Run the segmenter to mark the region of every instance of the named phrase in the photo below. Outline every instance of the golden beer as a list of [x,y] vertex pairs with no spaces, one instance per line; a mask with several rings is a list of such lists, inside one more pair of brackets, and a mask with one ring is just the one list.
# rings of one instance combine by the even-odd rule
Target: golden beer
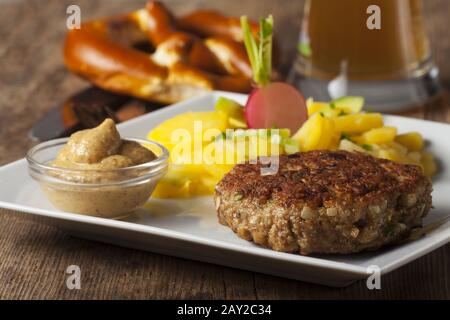
[[[377,106],[376,96],[382,93],[389,99],[390,92],[380,92],[384,87],[393,89],[397,85],[398,93],[392,93],[392,104],[396,105],[418,103],[425,98],[436,93],[438,85],[436,79],[432,79],[431,92],[408,93],[417,85],[421,86],[424,80],[429,82],[430,73],[434,68],[431,56],[430,48],[424,25],[421,0],[307,0],[305,4],[304,16],[299,44],[299,56],[293,70],[293,80],[300,88],[305,87],[305,81],[310,80],[305,89],[318,92],[323,95],[324,88],[315,90],[313,86],[324,85],[323,81],[330,81],[343,74],[349,82],[347,94],[360,94],[368,96],[368,101]],[[379,28],[372,28],[368,24],[378,17]],[[377,5],[378,16],[370,9]],[[382,103],[385,107],[390,103],[385,98]],[[371,86],[375,100],[371,102]],[[416,94],[414,100],[409,97]],[[428,89],[418,88],[419,91]],[[302,77],[299,81],[296,77]]]

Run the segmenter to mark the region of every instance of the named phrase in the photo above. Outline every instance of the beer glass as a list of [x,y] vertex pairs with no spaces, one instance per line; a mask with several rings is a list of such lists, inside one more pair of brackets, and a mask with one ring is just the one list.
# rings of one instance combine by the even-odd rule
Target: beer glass
[[421,0],[306,0],[302,28],[299,41],[297,58],[293,65],[289,78],[306,96],[325,101],[345,95],[360,95],[366,97],[366,104],[374,110],[385,111],[397,111],[421,104],[439,92],[438,71],[433,63],[429,44],[424,25]]

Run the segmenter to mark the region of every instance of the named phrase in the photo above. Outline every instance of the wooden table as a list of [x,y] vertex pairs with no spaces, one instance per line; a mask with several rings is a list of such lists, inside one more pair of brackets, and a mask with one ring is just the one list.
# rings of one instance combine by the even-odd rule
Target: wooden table
[[[445,246],[382,278],[382,290],[368,291],[363,280],[341,290],[203,263],[139,251],[73,238],[51,227],[37,223],[23,214],[0,209],[0,298],[20,299],[61,298],[77,299],[146,298],[276,299],[323,298],[369,298],[450,298],[450,245]],[[0,165],[21,158],[33,143],[27,138],[27,131],[48,109],[87,84],[67,72],[62,62],[61,52],[65,29],[65,10],[70,3],[80,4],[83,19],[132,10],[142,7],[143,1],[55,1],[35,1],[0,1]],[[178,14],[200,7],[217,8],[228,14],[239,15],[245,13],[253,17],[274,13],[284,55],[283,63],[286,67],[293,58],[300,22],[303,1],[289,0],[274,1],[268,0],[221,0],[213,1],[199,0],[173,1],[168,3]],[[447,92],[450,87],[450,39],[448,35],[450,2],[446,0],[425,1],[426,15],[436,62],[440,68],[444,90],[441,98],[409,115],[440,121],[450,121],[450,111]],[[68,290],[65,285],[66,277],[65,270],[72,263],[82,268],[82,290]]]

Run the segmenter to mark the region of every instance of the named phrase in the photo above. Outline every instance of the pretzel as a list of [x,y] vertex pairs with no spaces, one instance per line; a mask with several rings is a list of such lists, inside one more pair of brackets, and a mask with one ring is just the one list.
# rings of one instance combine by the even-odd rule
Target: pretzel
[[[230,38],[238,42],[243,42],[244,38],[240,22],[240,19],[231,17],[226,17],[212,10],[199,10],[178,19],[178,25],[182,29],[195,34],[198,34],[203,37],[220,36]],[[259,28],[256,23],[251,23],[251,28],[253,33],[256,34]]]
[[[83,23],[80,29],[70,30],[67,35],[64,50],[64,60],[68,69],[104,89],[115,92],[162,103],[172,103],[189,98],[207,90],[222,90],[248,93],[251,89],[251,67],[244,48],[238,19],[228,18],[213,12],[200,11],[176,20],[160,2],[150,1],[145,8],[128,14]],[[136,46],[148,41],[155,50],[152,54],[136,49]],[[257,29],[257,25],[253,24],[252,28]]]

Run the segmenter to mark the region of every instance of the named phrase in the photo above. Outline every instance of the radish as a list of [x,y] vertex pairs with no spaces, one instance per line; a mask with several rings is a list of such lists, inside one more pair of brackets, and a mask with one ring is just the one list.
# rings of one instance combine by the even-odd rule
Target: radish
[[249,128],[269,128],[273,127],[282,128],[288,128],[292,132],[296,132],[307,119],[307,110],[305,100],[299,91],[289,84],[282,82],[270,82],[272,70],[272,50],[273,20],[272,16],[260,20],[260,28],[258,42],[251,32],[247,17],[243,16],[241,19],[245,45],[253,71],[253,79],[255,84],[255,88],[250,94],[245,107],[245,118]]

